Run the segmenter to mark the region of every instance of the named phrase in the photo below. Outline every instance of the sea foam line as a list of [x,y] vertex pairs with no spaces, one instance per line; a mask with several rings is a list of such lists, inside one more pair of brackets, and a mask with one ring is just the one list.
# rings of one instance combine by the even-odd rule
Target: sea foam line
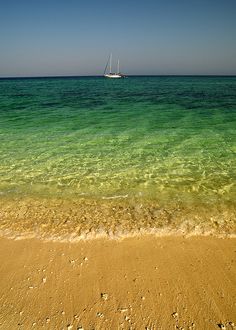
[[188,231],[179,228],[175,229],[171,228],[150,228],[146,229],[142,228],[138,230],[124,231],[121,230],[116,232],[101,230],[89,232],[83,232],[79,234],[75,233],[60,235],[40,234],[36,232],[17,232],[6,229],[0,231],[0,237],[5,238],[16,240],[33,239],[38,239],[47,242],[51,241],[55,242],[68,243],[75,243],[94,240],[103,239],[121,241],[128,238],[138,238],[147,236],[162,237],[182,237],[186,238],[193,237],[213,237],[225,239],[226,238],[236,238],[236,233],[218,232],[213,230],[209,230],[205,231],[201,228],[196,228],[188,232]]

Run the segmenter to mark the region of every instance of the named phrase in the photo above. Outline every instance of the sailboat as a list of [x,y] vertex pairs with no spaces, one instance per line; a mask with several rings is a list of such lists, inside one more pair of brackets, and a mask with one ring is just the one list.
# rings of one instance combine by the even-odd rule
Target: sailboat
[[[104,77],[109,78],[122,78],[126,77],[124,75],[120,73],[120,65],[119,60],[118,58],[117,65],[117,72],[115,73],[112,72],[112,54],[110,54],[109,58],[106,65],[104,72]],[[108,65],[109,63],[109,73],[106,73]]]

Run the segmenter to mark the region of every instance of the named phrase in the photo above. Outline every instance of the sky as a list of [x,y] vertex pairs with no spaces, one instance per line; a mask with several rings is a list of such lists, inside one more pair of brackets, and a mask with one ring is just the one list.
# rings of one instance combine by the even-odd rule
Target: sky
[[132,75],[190,75],[195,74],[236,75],[236,0],[108,0],[0,0],[0,77],[80,75],[98,75],[102,74],[109,55],[112,51],[114,63],[120,58],[121,72]]

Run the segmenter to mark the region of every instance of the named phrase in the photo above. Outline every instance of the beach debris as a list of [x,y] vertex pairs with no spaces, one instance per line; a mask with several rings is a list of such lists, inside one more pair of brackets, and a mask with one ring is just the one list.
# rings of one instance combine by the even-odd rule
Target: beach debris
[[32,286],[27,287],[30,289],[31,289],[35,288]]
[[97,317],[103,318],[104,316],[104,314],[100,312],[98,312],[97,315]]
[[107,300],[108,298],[108,294],[106,293],[101,293],[101,297],[103,300]]
[[172,317],[177,318],[178,317],[178,313],[177,312],[173,312],[171,315]]
[[60,313],[63,315],[65,315],[65,312],[63,311]]
[[73,327],[73,325],[69,324],[67,326],[67,330],[71,330]]
[[125,316],[124,320],[125,318],[125,322],[126,321],[130,322],[131,321],[129,316]]
[[46,318],[46,323],[49,323],[50,322],[50,318],[48,318],[50,317]]
[[43,279],[42,277],[42,282],[45,283],[46,283],[46,277],[44,277]]
[[36,326],[36,322],[33,322],[32,325],[33,327]]
[[88,258],[86,257],[83,258],[84,261],[88,261]]
[[119,308],[118,311],[122,313],[124,313],[128,311],[128,308],[124,307],[123,308]]
[[23,313],[23,311],[20,311],[19,314],[22,315]]
[[79,326],[78,325],[77,330],[83,330],[85,329],[81,326]]
[[143,300],[145,300],[145,297],[143,296],[140,298]]
[[226,328],[224,324],[223,323],[219,323],[217,324],[220,329],[226,330]]

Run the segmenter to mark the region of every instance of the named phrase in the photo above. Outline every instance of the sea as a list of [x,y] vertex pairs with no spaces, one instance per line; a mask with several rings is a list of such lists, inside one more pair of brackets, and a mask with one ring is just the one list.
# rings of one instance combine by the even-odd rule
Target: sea
[[46,239],[75,240],[101,237],[118,238],[151,233],[157,235],[216,235],[231,236],[236,234],[236,76],[131,76],[123,79],[106,79],[102,77],[61,77],[0,79],[0,233],[12,237],[38,237]]

